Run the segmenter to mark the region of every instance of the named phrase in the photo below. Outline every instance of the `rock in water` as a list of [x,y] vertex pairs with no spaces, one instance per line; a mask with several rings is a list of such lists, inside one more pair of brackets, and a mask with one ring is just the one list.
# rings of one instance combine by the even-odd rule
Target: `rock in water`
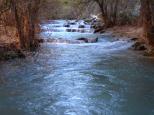
[[64,24],[64,27],[70,27],[70,25],[68,24]]
[[94,43],[98,42],[98,38],[90,38],[89,40],[88,38],[88,43]]
[[131,47],[135,50],[142,51],[147,49],[145,45],[146,44],[144,44],[140,42],[137,42]]
[[72,32],[77,32],[77,30],[76,29],[72,29]]
[[88,43],[88,39],[86,38],[80,38],[76,40],[83,41],[86,43]]
[[140,38],[134,38],[136,37],[132,38],[131,37],[131,41],[136,41]]
[[94,43],[98,42],[98,38],[80,38],[76,40],[84,41],[86,43]]
[[79,25],[79,28],[85,28],[85,26],[83,25]]
[[44,43],[44,39],[38,39],[36,40],[40,43]]
[[77,23],[73,22],[68,23],[71,25],[75,25]]
[[66,32],[71,32],[71,29],[66,29]]

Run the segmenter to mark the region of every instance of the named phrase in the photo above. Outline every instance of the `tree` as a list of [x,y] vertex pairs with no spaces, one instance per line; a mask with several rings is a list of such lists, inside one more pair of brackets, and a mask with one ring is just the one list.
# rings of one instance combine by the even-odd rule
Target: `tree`
[[9,0],[11,8],[11,13],[14,14],[15,24],[16,22],[16,27],[18,32],[20,44],[21,49],[29,50],[33,50],[38,45],[35,38],[35,26],[37,18],[40,2],[40,0]]
[[126,24],[131,23],[133,22],[133,18],[132,18],[134,14],[136,8],[138,8],[137,5],[139,4],[137,4],[139,0],[92,0],[95,1],[97,3],[100,8],[102,15],[103,20],[106,27],[110,27],[118,24]]
[[154,0],[141,0],[141,14],[143,18],[143,23],[144,33],[144,37],[146,42],[149,47],[149,50],[152,51],[154,50]]
[[119,2],[121,0],[94,0],[99,6],[101,11],[103,20],[106,27],[111,27],[109,26],[115,25],[117,18],[117,13]]

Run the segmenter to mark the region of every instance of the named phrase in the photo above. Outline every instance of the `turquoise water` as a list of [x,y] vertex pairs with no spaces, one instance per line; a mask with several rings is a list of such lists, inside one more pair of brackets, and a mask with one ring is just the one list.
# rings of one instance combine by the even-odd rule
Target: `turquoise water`
[[[93,34],[91,29],[85,33],[75,32],[66,32],[62,26],[65,21],[55,21],[56,27],[52,27],[55,26],[52,21],[45,24],[41,28],[48,27],[48,30],[45,29],[41,34],[44,39],[48,38],[52,38],[75,39],[79,37],[98,37],[100,38],[98,43],[82,44],[70,44],[48,43],[43,43],[36,54],[25,59],[21,59],[11,60],[7,62],[0,62],[0,76],[5,82],[0,85],[0,115],[154,115],[154,59],[152,58],[143,57],[140,53],[128,50],[132,43],[122,40],[116,41],[109,35],[105,35]],[[56,32],[51,29],[59,29],[59,32]],[[89,29],[88,25],[85,29]]]

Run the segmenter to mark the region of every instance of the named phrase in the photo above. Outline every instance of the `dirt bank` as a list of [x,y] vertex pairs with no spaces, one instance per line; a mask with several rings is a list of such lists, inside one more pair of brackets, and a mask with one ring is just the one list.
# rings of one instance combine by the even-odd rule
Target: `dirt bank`
[[148,47],[145,42],[143,35],[144,31],[143,33],[143,28],[141,27],[134,26],[130,26],[126,25],[128,26],[117,26],[110,28],[109,27],[106,31],[107,33],[111,33],[112,36],[117,38],[118,37],[120,39],[128,39],[128,41],[130,40],[134,41],[134,44],[131,49],[138,51],[143,51],[143,55],[146,56],[154,57],[154,53],[152,50],[152,52],[150,51],[149,53]]
[[109,28],[105,31],[108,32],[112,33],[112,35],[120,38],[127,38],[125,39],[129,38],[128,39],[132,38],[136,38],[141,42],[143,42],[143,36],[142,32],[143,34],[143,29],[141,27],[131,26],[114,26],[116,27]]

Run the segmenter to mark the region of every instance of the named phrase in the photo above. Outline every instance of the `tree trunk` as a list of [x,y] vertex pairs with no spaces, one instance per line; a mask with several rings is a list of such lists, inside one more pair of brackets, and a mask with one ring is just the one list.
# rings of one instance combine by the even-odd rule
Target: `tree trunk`
[[12,4],[11,9],[14,14],[15,19],[16,23],[15,21],[16,24],[16,27],[18,32],[20,45],[21,49],[25,49],[26,48],[25,44],[25,40],[24,36],[23,32],[24,34],[22,27],[23,29],[23,25],[22,22],[21,24],[22,20],[20,20],[17,9],[16,4],[14,0],[11,0],[11,6]]
[[154,6],[153,7],[154,3],[154,0],[141,0],[141,9],[143,17],[143,21],[144,35],[145,40],[149,48],[149,51],[153,51],[154,49],[154,17],[153,19],[154,15],[154,10],[153,12],[154,8],[153,10]]
[[16,26],[19,36],[20,45],[21,49],[28,50],[35,50],[35,49],[38,45],[38,43],[36,39],[35,38],[35,23],[37,14],[38,6],[38,5],[33,4],[36,2],[31,2],[26,6],[25,6],[21,9],[22,8],[18,8],[18,5],[22,5],[22,1],[19,2],[21,3],[17,5],[17,4],[15,0],[11,0],[12,4],[12,10],[14,14],[16,23]]

